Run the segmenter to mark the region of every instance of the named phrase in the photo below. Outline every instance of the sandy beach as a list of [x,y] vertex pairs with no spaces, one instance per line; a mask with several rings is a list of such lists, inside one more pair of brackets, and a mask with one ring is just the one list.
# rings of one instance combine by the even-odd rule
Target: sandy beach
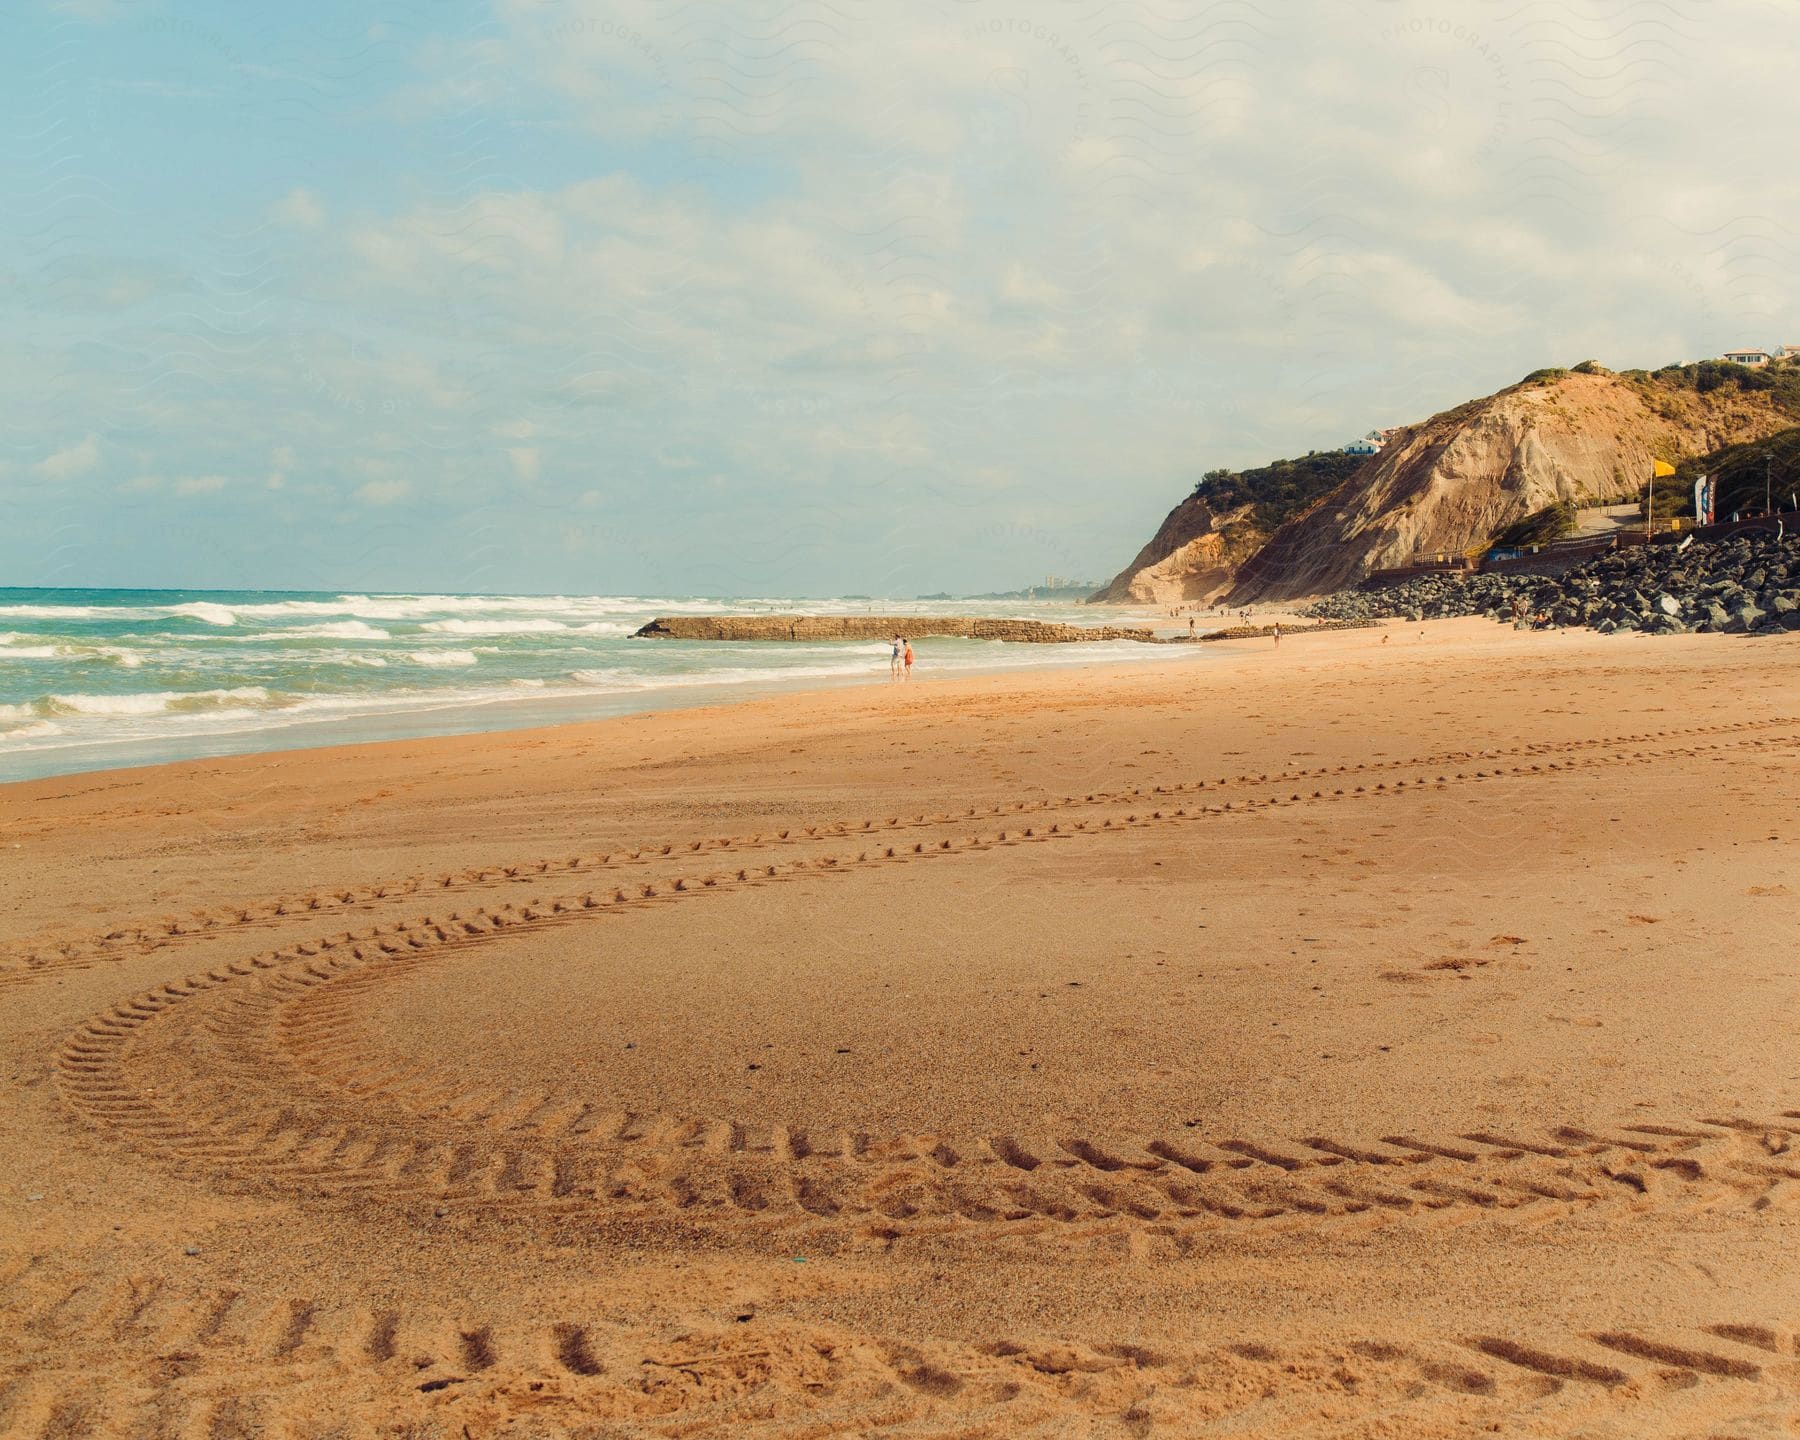
[[1793,863],[1800,775],[1800,640],[1517,632],[1478,619],[1218,645],[1209,660],[957,678],[881,684],[538,730],[221,759],[0,786],[0,1436],[30,1437],[1214,1436],[1767,1436],[1800,1434],[1800,882]]

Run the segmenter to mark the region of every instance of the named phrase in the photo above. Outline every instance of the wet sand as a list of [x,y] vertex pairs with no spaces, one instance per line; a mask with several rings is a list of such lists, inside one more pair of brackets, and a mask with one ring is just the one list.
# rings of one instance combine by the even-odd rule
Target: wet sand
[[881,685],[534,731],[253,756],[0,787],[0,1436],[1130,1436],[1791,1435],[1800,1424],[1800,887],[1792,862],[1800,772],[1800,641],[1527,634],[1472,620],[1209,646],[1209,660],[934,681]]

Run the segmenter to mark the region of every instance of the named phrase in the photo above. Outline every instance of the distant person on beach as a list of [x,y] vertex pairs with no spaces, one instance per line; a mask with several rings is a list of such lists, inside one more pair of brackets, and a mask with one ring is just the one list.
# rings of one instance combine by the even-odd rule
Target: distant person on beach
[[903,640],[899,635],[895,635],[892,640],[890,663],[890,679],[899,679],[901,674]]
[[909,640],[903,640],[903,664],[904,668],[903,677],[909,681],[914,663],[914,652]]
[[1188,632],[1190,639],[1196,635],[1196,623],[1194,617],[1190,615],[1189,620],[1189,628]]
[[1281,627],[1278,621],[1272,625],[1272,634],[1274,646],[1278,648],[1281,637]]

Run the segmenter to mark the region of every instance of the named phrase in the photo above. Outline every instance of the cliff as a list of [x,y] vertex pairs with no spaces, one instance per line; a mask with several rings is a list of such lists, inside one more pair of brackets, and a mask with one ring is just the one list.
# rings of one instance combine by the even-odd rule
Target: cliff
[[1105,587],[1089,597],[1090,603],[1209,604],[1231,590],[1240,568],[1284,521],[1304,511],[1320,496],[1335,488],[1361,465],[1363,458],[1325,451],[1242,471],[1215,469],[1203,476],[1192,495],[1175,507],[1133,561]]
[[1649,375],[1551,371],[1403,430],[1384,450],[1304,513],[1285,524],[1240,569],[1228,603],[1278,600],[1339,590],[1377,569],[1398,567],[1435,554],[1459,554],[1480,548],[1504,528],[1558,501],[1581,507],[1635,500],[1641,494],[1657,457],[1673,463],[1736,442],[1756,440],[1792,425],[1792,399],[1759,379],[1756,389],[1729,382],[1701,391],[1688,368]]
[[1148,627],[1080,626],[1027,620],[926,616],[819,616],[729,615],[659,617],[639,629],[636,638],[720,641],[810,641],[885,640],[897,635],[913,639],[930,636],[1035,643],[1072,643],[1116,640],[1161,643]]
[[1137,603],[1164,606],[1190,602],[1208,603],[1231,587],[1240,564],[1259,547],[1266,536],[1249,522],[1252,506],[1243,506],[1218,517],[1205,497],[1198,492],[1176,506],[1134,560],[1105,587],[1089,597],[1091,603]]

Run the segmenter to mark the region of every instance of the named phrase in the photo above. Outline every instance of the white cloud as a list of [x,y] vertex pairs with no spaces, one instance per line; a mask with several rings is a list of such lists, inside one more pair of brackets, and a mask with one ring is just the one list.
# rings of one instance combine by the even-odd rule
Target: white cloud
[[366,505],[383,506],[395,504],[407,498],[412,492],[411,483],[403,478],[367,481],[354,492],[354,498]]
[[223,490],[229,483],[228,477],[218,474],[202,474],[182,477],[176,480],[173,487],[175,493],[180,496],[189,497],[213,494]]
[[45,479],[60,481],[72,479],[92,471],[101,462],[100,444],[96,435],[90,434],[80,441],[53,452],[37,463],[36,472]]
[[277,221],[296,228],[312,230],[322,227],[326,219],[326,210],[322,201],[313,191],[303,188],[294,188],[271,207],[271,214]]
[[515,447],[508,450],[508,454],[515,474],[521,481],[534,482],[540,478],[542,467],[541,451],[534,447]]
[[1006,264],[1002,272],[999,289],[999,297],[1007,303],[1029,308],[1033,308],[1065,304],[1068,299],[1067,291],[1062,287],[1049,282],[1015,260]]

